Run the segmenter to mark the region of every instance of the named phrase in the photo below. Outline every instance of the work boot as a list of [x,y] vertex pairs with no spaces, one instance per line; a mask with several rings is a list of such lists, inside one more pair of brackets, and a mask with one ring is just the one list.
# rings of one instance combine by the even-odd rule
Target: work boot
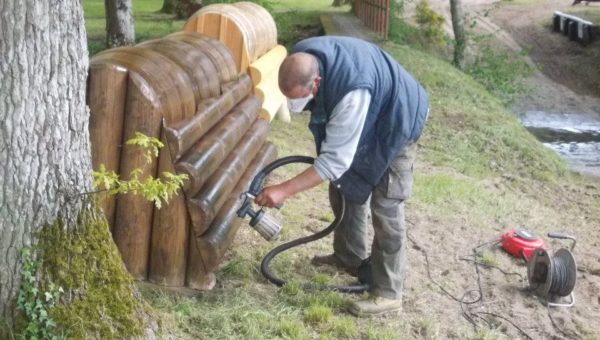
[[390,312],[397,312],[402,310],[402,299],[389,299],[382,297],[378,296],[374,296],[364,300],[352,302],[349,308],[349,312],[354,315],[359,317],[364,316],[369,316],[382,314]]
[[338,257],[337,255],[333,254],[328,255],[317,255],[312,258],[311,264],[318,267],[326,265],[332,266],[337,268],[343,270],[350,275],[356,277],[358,276],[358,267],[346,267],[343,263]]

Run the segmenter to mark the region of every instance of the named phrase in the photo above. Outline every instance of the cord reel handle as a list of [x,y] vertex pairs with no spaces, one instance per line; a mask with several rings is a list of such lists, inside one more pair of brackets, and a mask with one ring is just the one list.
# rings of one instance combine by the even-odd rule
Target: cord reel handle
[[558,239],[567,239],[572,241],[571,250],[572,252],[575,247],[576,243],[576,238],[573,236],[565,234],[554,232],[550,232],[546,234],[549,238]]

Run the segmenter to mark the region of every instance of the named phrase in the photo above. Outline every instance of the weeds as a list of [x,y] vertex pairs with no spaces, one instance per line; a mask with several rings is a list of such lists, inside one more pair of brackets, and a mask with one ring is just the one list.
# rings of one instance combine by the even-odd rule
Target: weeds
[[490,37],[473,37],[478,47],[478,55],[475,61],[472,65],[467,67],[467,72],[493,94],[500,98],[505,105],[512,104],[519,96],[526,94],[526,88],[523,83],[523,79],[529,76],[533,72],[532,68],[522,59],[527,54],[526,50],[519,54],[499,50],[494,47]]
[[22,263],[21,272],[21,285],[17,299],[17,309],[22,311],[25,317],[27,322],[20,336],[25,339],[60,339],[56,332],[56,322],[50,317],[50,312],[60,300],[64,292],[63,287],[56,287],[51,281],[48,285],[47,291],[40,291],[38,286],[37,275],[39,263],[32,258],[31,248],[24,247],[21,251],[21,259]]
[[305,319],[308,323],[315,324],[322,324],[328,322],[332,318],[333,314],[332,310],[328,307],[319,304],[315,304],[310,306],[304,313]]

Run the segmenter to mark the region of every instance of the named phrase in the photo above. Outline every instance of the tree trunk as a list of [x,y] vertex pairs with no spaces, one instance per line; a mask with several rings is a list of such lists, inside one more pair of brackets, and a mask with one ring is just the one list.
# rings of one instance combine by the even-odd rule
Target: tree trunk
[[175,14],[175,11],[177,6],[178,0],[164,0],[163,5],[160,11],[163,13],[171,14]]
[[[76,288],[69,287],[55,275],[56,282],[67,290],[63,302],[68,310],[67,295],[81,304],[93,283],[84,281],[93,274],[108,272],[113,276],[123,275],[122,286],[129,295],[134,295],[130,278],[124,270],[115,248],[104,220],[92,247],[77,247],[75,256],[66,250],[73,242],[67,237],[91,230],[82,219],[82,212],[91,211],[91,215],[101,215],[98,210],[81,198],[81,193],[90,191],[91,158],[88,127],[89,111],[86,106],[85,93],[88,64],[88,55],[82,7],[79,0],[2,0],[0,23],[0,137],[0,255],[0,339],[6,325],[11,327],[15,319],[15,299],[20,289],[21,277],[20,250],[31,245],[43,245],[43,233],[52,224],[60,235],[67,236],[63,243],[53,242],[46,248],[60,256],[67,255],[63,267],[45,268],[46,263],[53,263],[41,249],[33,254],[41,267],[34,275],[41,288],[43,275],[54,270],[71,280],[77,276]],[[94,264],[94,270],[74,275],[71,271],[77,260],[95,255],[93,248],[102,248],[108,256]],[[106,306],[114,301],[123,302],[123,291],[118,291],[122,295],[101,296],[101,305]],[[104,290],[109,279],[98,282]],[[106,318],[107,310],[97,309]],[[91,321],[99,324],[98,320],[91,317]],[[83,237],[76,242],[85,242]]]
[[187,19],[202,7],[202,0],[164,0],[163,5],[161,12],[169,14],[174,14],[177,19]]
[[20,248],[33,244],[32,235],[44,224],[53,222],[58,217],[64,220],[66,228],[74,228],[80,207],[76,201],[66,199],[71,195],[89,190],[91,169],[89,135],[87,125],[89,116],[85,102],[85,89],[88,60],[82,10],[78,0],[47,1],[33,0],[3,0],[1,23],[0,66],[0,145],[0,253],[4,255],[0,261],[0,316],[10,314],[9,306],[19,288],[19,271],[18,256]]
[[106,26],[107,47],[109,48],[133,45],[135,42],[135,36],[134,21],[132,9],[132,0],[105,0]]
[[455,38],[454,57],[453,61],[454,65],[460,69],[464,68],[463,67],[464,59],[464,53],[466,45],[466,38],[464,26],[464,18],[462,9],[461,0],[450,0],[450,5],[452,21],[453,29]]

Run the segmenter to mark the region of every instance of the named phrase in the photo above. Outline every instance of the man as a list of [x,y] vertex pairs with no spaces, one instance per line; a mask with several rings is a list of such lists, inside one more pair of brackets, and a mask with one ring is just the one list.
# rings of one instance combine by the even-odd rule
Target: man
[[387,53],[375,45],[355,38],[326,36],[306,39],[295,45],[292,52],[281,65],[279,75],[279,86],[288,99],[291,112],[299,112],[306,108],[311,111],[309,127],[314,136],[318,155],[314,164],[297,176],[285,182],[265,188],[256,199],[257,204],[269,207],[279,205],[287,198],[317,185],[326,180],[330,181],[330,200],[334,212],[340,207],[335,190],[345,197],[346,209],[340,225],[334,232],[334,254],[314,257],[313,264],[332,264],[344,267],[349,273],[356,273],[358,265],[368,256],[366,232],[369,207],[371,211],[374,233],[371,255],[373,278],[371,298],[353,303],[349,311],[356,315],[377,314],[400,310],[402,306],[402,291],[406,265],[406,232],[403,201],[409,197],[412,189],[412,173],[417,140],[420,136],[428,111],[428,99],[425,90]]

